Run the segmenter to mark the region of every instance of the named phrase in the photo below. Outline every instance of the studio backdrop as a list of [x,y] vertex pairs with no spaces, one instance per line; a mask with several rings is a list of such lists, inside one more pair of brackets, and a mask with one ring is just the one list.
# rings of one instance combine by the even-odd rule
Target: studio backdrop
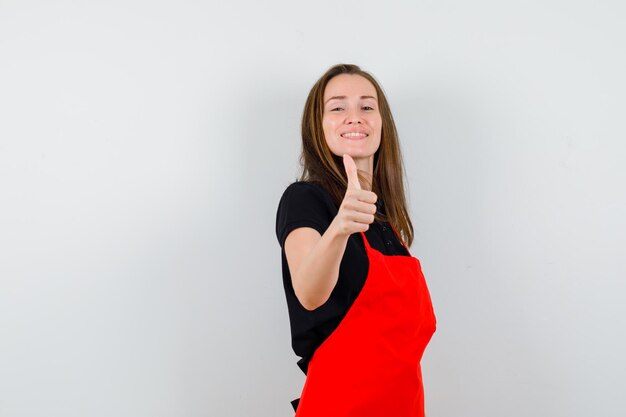
[[626,401],[623,391],[626,372],[626,282],[626,124],[626,34],[624,2],[606,0],[478,1],[209,1],[133,0],[97,2],[2,0],[0,4],[0,417],[194,417],[293,417],[290,401],[300,395],[304,379],[292,349],[274,220],[282,191],[299,176],[300,119],[306,96],[314,81],[335,63],[353,63],[372,73],[384,87],[396,121],[406,169],[409,209],[416,237],[410,251],[419,258],[431,292],[438,328],[422,360],[428,417],[622,416]]

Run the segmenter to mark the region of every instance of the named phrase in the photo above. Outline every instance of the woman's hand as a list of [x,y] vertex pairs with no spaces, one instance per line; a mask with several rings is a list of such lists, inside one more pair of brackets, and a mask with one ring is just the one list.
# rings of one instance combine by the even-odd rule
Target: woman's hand
[[369,225],[374,222],[374,215],[377,209],[375,204],[377,200],[377,196],[374,192],[362,189],[358,178],[356,164],[349,154],[344,154],[343,160],[348,182],[347,190],[338,212],[331,224],[339,234],[348,235],[358,232],[363,232],[369,229]]

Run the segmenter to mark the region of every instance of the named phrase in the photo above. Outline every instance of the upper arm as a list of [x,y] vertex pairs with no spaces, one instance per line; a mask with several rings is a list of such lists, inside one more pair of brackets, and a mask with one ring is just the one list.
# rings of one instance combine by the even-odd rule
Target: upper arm
[[321,234],[313,228],[307,227],[300,227],[293,230],[286,236],[284,247],[285,254],[288,264],[291,276],[293,277],[297,271],[301,262],[311,251],[321,238]]
[[336,210],[331,198],[321,187],[305,182],[297,182],[289,185],[283,194],[278,207],[276,219],[276,236],[285,253],[291,277],[296,272],[301,261],[316,245],[330,224],[334,215],[333,208]]

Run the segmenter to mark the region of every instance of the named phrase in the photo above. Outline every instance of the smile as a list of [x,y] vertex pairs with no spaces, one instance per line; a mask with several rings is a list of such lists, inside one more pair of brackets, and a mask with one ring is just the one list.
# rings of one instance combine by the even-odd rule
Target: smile
[[358,132],[347,132],[342,134],[341,133],[341,137],[348,139],[360,139],[364,138],[368,136],[366,133]]

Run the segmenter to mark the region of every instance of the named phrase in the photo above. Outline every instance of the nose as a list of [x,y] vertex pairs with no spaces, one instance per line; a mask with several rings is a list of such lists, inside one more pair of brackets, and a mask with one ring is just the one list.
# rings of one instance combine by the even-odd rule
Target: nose
[[349,111],[348,111],[346,115],[346,123],[351,124],[361,123],[361,117],[358,111],[353,109]]

